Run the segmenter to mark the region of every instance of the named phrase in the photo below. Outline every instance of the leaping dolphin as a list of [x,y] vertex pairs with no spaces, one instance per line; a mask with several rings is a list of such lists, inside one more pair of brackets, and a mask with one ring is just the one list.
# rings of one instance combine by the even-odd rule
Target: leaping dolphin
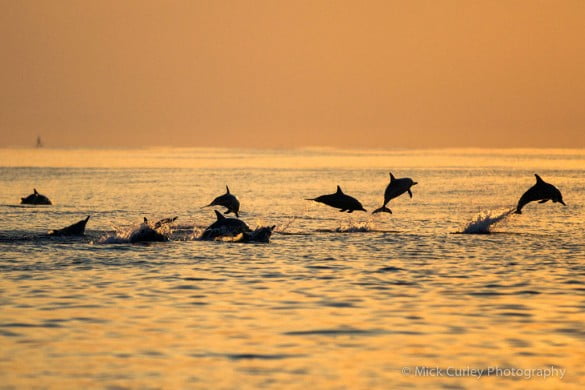
[[229,187],[226,184],[226,193],[217,197],[208,205],[203,207],[218,206],[223,206],[228,210],[223,214],[228,214],[232,211],[239,219],[239,213],[240,203],[236,196],[230,193]]
[[[177,218],[178,220],[178,216],[174,216],[176,217],[172,217],[164,218],[156,222],[153,226],[154,229],[158,229],[165,225],[169,225],[173,223]],[[147,218],[145,216],[144,219],[144,223],[149,223]]]
[[366,211],[363,207],[361,203],[355,198],[351,196],[344,194],[340,186],[338,184],[336,193],[325,195],[319,196],[315,198],[305,199],[322,203],[331,207],[340,209],[340,212],[346,212],[351,213],[354,211]]
[[522,208],[528,203],[534,201],[539,201],[539,203],[544,203],[551,200],[555,203],[560,203],[566,206],[562,198],[562,194],[556,187],[551,184],[544,182],[541,177],[537,174],[535,174],[536,179],[536,183],[529,189],[523,194],[519,200],[515,213],[518,214],[522,213]]
[[49,234],[51,236],[84,236],[85,228],[90,216],[86,216],[88,217],[78,222],[64,228],[50,231]]
[[21,204],[42,205],[50,205],[52,204],[48,197],[37,192],[36,187],[33,191],[33,194],[23,198],[21,198]]
[[392,211],[386,207],[387,203],[391,200],[401,195],[407,191],[411,199],[413,195],[412,196],[411,186],[418,184],[410,178],[404,178],[396,179],[390,171],[390,182],[385,189],[383,206],[373,211],[372,214],[382,212],[386,212],[392,214]]

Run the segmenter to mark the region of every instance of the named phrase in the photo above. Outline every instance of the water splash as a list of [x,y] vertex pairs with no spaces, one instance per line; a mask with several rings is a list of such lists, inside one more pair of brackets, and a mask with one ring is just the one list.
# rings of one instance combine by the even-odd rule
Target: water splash
[[316,229],[315,232],[326,233],[362,233],[383,232],[385,231],[380,230],[375,229],[375,224],[372,218],[370,218],[364,221],[354,221],[352,218],[345,222],[341,222],[339,226],[333,229]]
[[461,233],[464,234],[491,234],[491,228],[500,223],[504,221],[511,215],[512,215],[515,209],[513,208],[502,212],[498,213],[491,211],[482,212],[478,215],[473,220],[468,223]]
[[372,220],[360,221],[356,221],[350,220],[347,222],[343,223],[335,229],[335,232],[344,233],[353,233],[366,232],[370,232],[375,230],[374,223]]
[[277,226],[274,230],[275,233],[285,234],[290,233],[291,227],[297,218],[296,216],[291,216],[293,217],[288,218],[288,220],[282,223],[277,225]]
[[114,232],[101,237],[97,242],[100,244],[118,244],[154,241],[168,241],[172,233],[171,228],[167,225],[163,225],[155,229],[149,223],[142,223],[137,227],[125,228],[115,228]]

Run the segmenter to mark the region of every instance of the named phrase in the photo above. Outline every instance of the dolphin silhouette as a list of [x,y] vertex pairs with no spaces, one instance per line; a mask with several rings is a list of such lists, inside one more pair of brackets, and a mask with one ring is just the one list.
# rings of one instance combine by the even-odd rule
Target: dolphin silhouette
[[227,218],[218,211],[214,210],[217,220],[205,229],[200,238],[202,240],[214,240],[223,237],[234,237],[236,242],[242,242],[246,243],[251,242],[261,242],[268,243],[275,226],[260,227],[252,231],[246,223],[236,218]]
[[178,216],[174,216],[176,217],[171,217],[162,219],[158,221],[154,224],[154,228],[157,229],[165,225],[168,225],[172,223],[177,219],[178,219]]
[[404,178],[396,179],[391,172],[389,174],[390,178],[390,182],[387,186],[384,193],[384,201],[383,206],[373,211],[372,214],[382,212],[386,212],[392,214],[392,211],[386,207],[387,203],[391,200],[401,195],[407,191],[411,199],[413,195],[412,196],[411,186],[418,184],[409,178]]
[[50,231],[49,234],[51,236],[80,236],[84,235],[85,229],[90,216],[87,216],[87,218],[73,224],[64,228]]
[[156,228],[151,225],[146,217],[144,217],[143,222],[138,228],[132,231],[129,237],[129,241],[132,243],[149,242],[162,242],[170,240],[167,235],[162,233]]
[[346,212],[351,213],[354,211],[366,211],[363,207],[361,203],[355,198],[351,196],[344,194],[340,186],[338,184],[336,193],[326,195],[322,195],[315,198],[305,199],[322,203],[331,207],[340,209],[340,212]]
[[218,237],[223,236],[235,236],[241,233],[250,232],[251,230],[248,225],[244,222],[236,218],[227,218],[218,211],[214,210],[216,217],[216,221],[206,228],[202,234],[201,239],[204,240],[212,240]]
[[259,242],[268,243],[273,232],[276,226],[275,224],[271,226],[261,227],[253,231],[249,232],[244,232],[242,236],[239,241],[240,242],[248,243],[249,242]]
[[536,179],[536,183],[522,195],[518,202],[515,213],[520,215],[522,212],[522,208],[528,203],[534,201],[539,201],[539,203],[544,203],[551,200],[555,203],[560,203],[566,206],[562,198],[562,194],[556,187],[551,184],[544,182],[538,174],[535,174]]
[[30,195],[21,199],[21,204],[43,205],[50,205],[52,204],[50,200],[45,195],[39,194],[36,189],[33,189],[33,194]]
[[226,208],[225,214],[232,212],[239,218],[239,213],[240,203],[236,196],[230,193],[229,187],[226,184],[226,193],[217,197],[208,205],[203,207],[218,206],[222,206]]

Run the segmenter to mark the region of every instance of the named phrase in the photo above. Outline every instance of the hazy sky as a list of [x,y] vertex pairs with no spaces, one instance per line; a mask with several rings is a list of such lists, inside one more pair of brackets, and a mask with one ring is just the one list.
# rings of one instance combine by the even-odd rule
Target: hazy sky
[[0,146],[33,144],[38,133],[49,146],[214,146],[259,147],[333,146],[350,147],[585,147],[585,1],[470,1],[321,1],[277,0],[221,1],[84,1],[0,0]]

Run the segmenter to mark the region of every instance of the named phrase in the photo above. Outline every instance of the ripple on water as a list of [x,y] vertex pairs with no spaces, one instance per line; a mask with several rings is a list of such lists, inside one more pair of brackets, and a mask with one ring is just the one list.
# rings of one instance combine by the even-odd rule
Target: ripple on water
[[381,273],[394,272],[403,271],[404,269],[399,267],[390,266],[384,267],[383,267],[373,272]]
[[2,328],[60,328],[64,327],[61,324],[52,322],[46,322],[37,324],[31,323],[21,323],[17,322],[15,323],[6,323],[0,324],[1,329]]
[[301,330],[299,331],[291,331],[283,333],[284,335],[295,336],[329,336],[333,337],[340,336],[373,336],[390,333],[388,331],[380,329],[370,329],[370,330],[346,327],[341,328],[327,329]]
[[[344,218],[326,208],[304,211],[297,183],[307,184],[307,170],[236,170],[183,169],[161,172],[154,170],[102,170],[107,179],[97,184],[103,195],[90,197],[87,207],[96,208],[95,226],[105,233],[110,223],[124,224],[127,217],[137,221],[147,204],[154,216],[178,213],[185,222],[181,233],[189,241],[193,226],[205,226],[211,213],[193,208],[193,199],[206,198],[217,182],[245,176],[250,189],[241,191],[246,204],[244,219],[249,222],[262,215],[273,219],[299,215],[294,227],[298,232],[277,233],[269,246],[239,246],[218,242],[178,241],[149,246],[92,244],[83,241],[31,240],[0,244],[0,342],[12,365],[21,371],[23,387],[34,387],[40,378],[48,380],[47,387],[56,387],[73,377],[90,379],[99,387],[186,387],[211,388],[271,388],[298,387],[315,378],[314,387],[342,388],[348,382],[360,388],[384,388],[403,379],[399,386],[421,388],[525,387],[527,382],[491,377],[488,384],[467,378],[414,381],[400,376],[397,364],[427,361],[487,365],[483,362],[512,362],[535,368],[547,357],[556,365],[566,366],[578,388],[580,350],[574,346],[584,341],[582,321],[584,281],[582,212],[572,226],[565,217],[578,214],[583,197],[583,169],[560,172],[567,180],[563,186],[575,201],[565,209],[534,204],[525,214],[497,227],[516,231],[485,235],[448,234],[479,208],[497,209],[500,201],[517,199],[519,178],[532,174],[511,169],[506,159],[506,169],[417,170],[411,175],[421,181],[420,197],[397,199],[396,214],[375,219],[376,228],[364,233],[361,226],[349,226],[350,235],[334,232]],[[383,189],[364,179],[378,170],[350,169],[311,171],[316,183],[336,177],[354,181],[357,195],[370,203]],[[65,226],[71,216],[60,218],[58,206],[40,221],[27,210],[1,219],[7,225]],[[99,176],[86,175],[82,182],[75,180],[77,173],[69,171],[67,185],[79,186],[69,195],[72,205],[94,186],[80,185]],[[552,379],[532,382],[538,387],[564,387]],[[103,365],[88,367],[87,356],[98,356]],[[20,184],[32,179],[26,175],[12,175]],[[456,199],[444,194],[463,186]],[[485,189],[498,184],[499,196]],[[291,197],[273,197],[290,190]],[[315,230],[330,227],[328,233]]]

